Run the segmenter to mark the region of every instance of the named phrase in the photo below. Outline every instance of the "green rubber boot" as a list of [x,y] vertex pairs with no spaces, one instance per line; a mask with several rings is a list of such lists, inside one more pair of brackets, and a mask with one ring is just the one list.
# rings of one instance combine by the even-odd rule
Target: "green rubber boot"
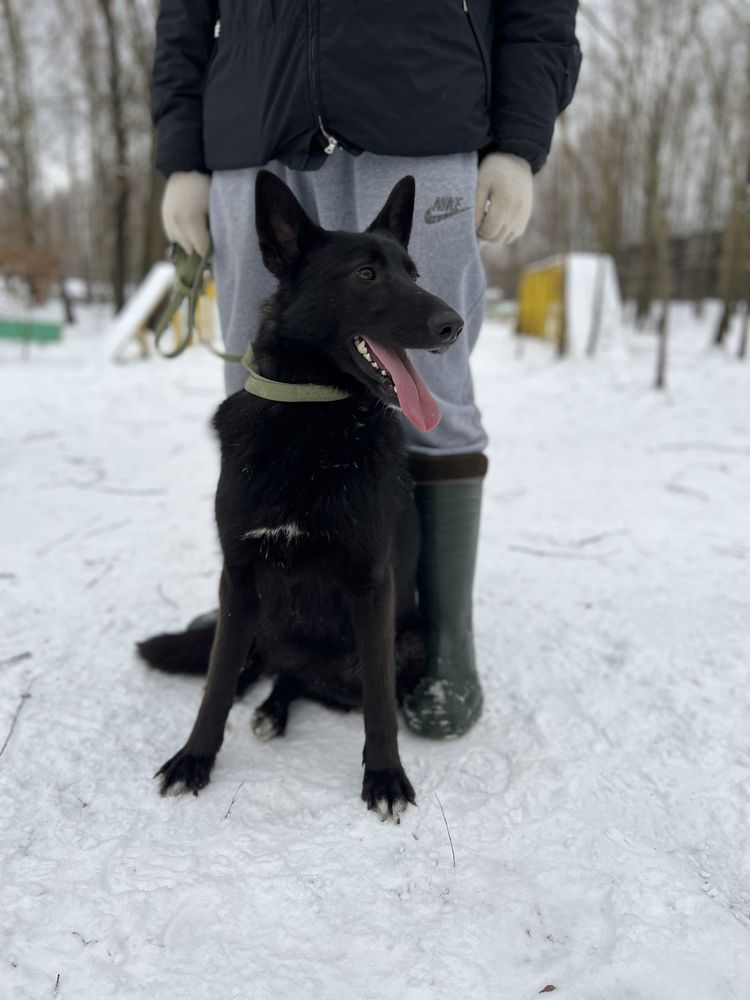
[[404,700],[403,711],[408,727],[417,734],[437,740],[461,736],[473,726],[481,714],[483,695],[476,669],[472,624],[472,594],[478,538],[483,478],[487,469],[487,458],[480,454],[452,456],[412,456],[412,473],[415,479],[415,496],[419,512],[422,538],[418,578],[420,605],[427,625],[428,639],[428,673]]

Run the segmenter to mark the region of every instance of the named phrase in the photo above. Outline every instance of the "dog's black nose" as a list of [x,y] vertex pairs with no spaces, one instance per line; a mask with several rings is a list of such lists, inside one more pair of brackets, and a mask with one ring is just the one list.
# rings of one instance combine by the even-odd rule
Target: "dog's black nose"
[[430,333],[444,342],[452,343],[457,339],[463,328],[463,322],[460,316],[452,310],[446,310],[446,311],[435,315],[430,319],[429,326]]

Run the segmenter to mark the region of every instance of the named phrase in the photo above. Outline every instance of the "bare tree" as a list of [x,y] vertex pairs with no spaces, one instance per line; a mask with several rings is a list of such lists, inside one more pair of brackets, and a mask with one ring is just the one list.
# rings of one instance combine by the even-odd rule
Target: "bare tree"
[[[750,16],[746,16],[745,29],[745,82],[742,106],[744,113],[742,117],[743,127],[738,145],[743,153],[731,159],[733,177],[732,196],[729,219],[723,240],[720,271],[721,283],[722,311],[714,336],[714,345],[722,345],[739,304],[744,300],[750,312]],[[746,350],[746,328],[741,338],[741,357]]]
[[128,256],[127,249],[127,230],[130,190],[128,170],[128,138],[120,47],[120,32],[112,0],[96,0],[104,26],[107,52],[107,107],[114,147],[114,168],[112,180],[112,221],[114,233],[114,250],[112,268],[112,279],[115,309],[119,311],[124,306]]
[[165,239],[162,229],[159,210],[164,189],[164,180],[155,168],[155,134],[151,124],[151,90],[150,85],[155,39],[154,28],[158,10],[158,0],[125,0],[125,5],[134,73],[134,100],[142,113],[140,129],[147,137],[147,161],[144,172],[143,196],[141,202],[141,218],[143,225],[141,240],[141,249],[136,266],[137,278],[145,275],[153,263],[164,255]]
[[[36,224],[37,218],[35,198],[36,178],[33,137],[33,106],[27,46],[22,29],[21,17],[15,0],[1,0],[0,7],[4,23],[5,49],[6,58],[2,60],[4,67],[2,74],[2,107],[4,123],[2,145],[6,163],[6,181],[12,197],[11,203],[15,208],[12,219],[6,219],[5,237],[29,250],[34,248],[36,241]],[[33,275],[28,279],[33,290]]]
[[746,302],[745,307],[745,313],[742,322],[741,330],[738,348],[737,356],[739,360],[744,360],[748,354],[748,341],[750,338],[750,302]]

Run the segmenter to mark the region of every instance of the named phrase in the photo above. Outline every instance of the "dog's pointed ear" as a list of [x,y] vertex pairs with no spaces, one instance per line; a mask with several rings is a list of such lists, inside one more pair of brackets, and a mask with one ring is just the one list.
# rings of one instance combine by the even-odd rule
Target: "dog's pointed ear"
[[293,264],[309,247],[319,230],[306,213],[290,189],[283,181],[267,170],[259,170],[256,180],[255,191],[256,228],[265,267],[278,278],[282,279],[288,276]]
[[395,237],[402,246],[407,249],[412,228],[415,194],[415,180],[413,176],[407,175],[397,182],[390,194],[383,208],[366,232],[386,231]]

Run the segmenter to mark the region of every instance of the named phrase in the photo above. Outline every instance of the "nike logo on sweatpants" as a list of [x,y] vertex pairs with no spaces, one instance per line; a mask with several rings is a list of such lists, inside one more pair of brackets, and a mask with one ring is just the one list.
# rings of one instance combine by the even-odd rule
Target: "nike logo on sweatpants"
[[469,210],[471,206],[463,206],[463,197],[439,196],[435,200],[431,206],[425,212],[423,221],[427,224],[433,224],[438,223],[461,213]]

